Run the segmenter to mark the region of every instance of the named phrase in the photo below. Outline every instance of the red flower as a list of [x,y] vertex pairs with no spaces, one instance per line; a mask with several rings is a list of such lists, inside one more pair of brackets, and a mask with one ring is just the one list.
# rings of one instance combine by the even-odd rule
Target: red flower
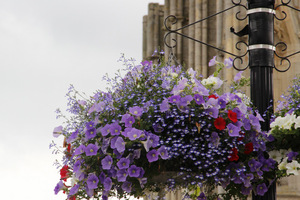
[[67,148],[67,152],[70,153],[71,151],[71,144],[68,144]]
[[231,161],[237,161],[239,158],[238,154],[237,156],[238,152],[236,148],[232,148],[232,153],[229,155],[228,160]]
[[70,200],[76,200],[76,198],[77,197],[73,196],[68,199]]
[[68,177],[68,167],[66,164],[60,171],[61,179],[64,181],[66,181]]
[[222,130],[225,129],[226,125],[226,121],[221,117],[220,117],[216,119],[215,118],[214,125],[218,130]]
[[208,98],[211,98],[218,99],[218,97],[212,94],[213,95],[209,95]]
[[232,122],[236,123],[238,121],[237,118],[237,114],[234,112],[230,110],[228,110],[228,117]]
[[253,144],[254,143],[250,142],[246,144],[245,147],[244,154],[248,154],[247,155],[251,153],[253,150]]

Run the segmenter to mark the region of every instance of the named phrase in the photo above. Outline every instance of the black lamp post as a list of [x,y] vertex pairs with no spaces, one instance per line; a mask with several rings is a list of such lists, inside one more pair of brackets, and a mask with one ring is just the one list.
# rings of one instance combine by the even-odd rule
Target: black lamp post
[[[264,113],[270,105],[272,109],[273,99],[273,84],[272,80],[274,63],[274,53],[275,49],[274,42],[274,0],[248,0],[248,8],[249,30],[249,44],[248,48],[249,52],[249,64],[250,70],[251,98],[255,107],[259,110],[260,113]],[[276,199],[276,183],[274,182],[269,188],[268,192],[263,196],[258,196],[253,193],[251,198],[254,200],[272,200]],[[268,114],[264,116],[265,122],[262,123],[262,130],[267,131],[270,129],[270,115]],[[272,112],[273,110],[268,110]]]

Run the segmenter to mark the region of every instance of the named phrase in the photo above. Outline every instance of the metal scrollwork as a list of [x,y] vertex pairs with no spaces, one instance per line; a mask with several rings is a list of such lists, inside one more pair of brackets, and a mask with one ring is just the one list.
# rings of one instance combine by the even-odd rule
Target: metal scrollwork
[[[243,62],[243,57],[245,57],[247,55],[248,51],[248,50],[244,53],[244,54],[240,56],[236,56],[233,60],[233,68],[239,71],[244,71],[249,67],[249,63],[246,67],[242,68],[238,68],[235,63],[236,63],[237,60],[239,60],[240,64],[243,64],[244,60]],[[246,42],[240,41],[236,43],[235,48],[240,51],[243,50],[239,47],[242,43],[244,45],[248,48],[248,46]]]
[[[247,10],[246,6],[242,4],[242,0],[232,0],[233,6],[227,8],[214,14],[207,17],[194,22],[179,28],[173,29],[171,27],[176,24],[178,20],[176,16],[172,15],[167,16],[164,21],[164,25],[167,31],[169,31],[165,34],[164,38],[164,42],[167,47],[171,49],[171,52],[173,52],[173,50],[177,45],[177,41],[175,38],[171,38],[171,34],[176,34],[194,41],[212,48],[224,53],[228,54],[234,57],[234,61],[239,60],[241,60],[241,63],[243,63],[242,58],[246,55],[248,51],[241,56],[227,51],[204,42],[191,37],[187,35],[183,34],[181,30],[201,22],[209,19],[223,13],[232,9],[236,7],[241,7]],[[239,20],[243,20],[247,18],[247,14],[245,17],[238,17],[241,13],[239,10],[236,14],[236,18]],[[236,44],[236,49],[240,51],[242,50],[237,46],[244,43],[247,47],[246,43],[241,41]],[[175,58],[173,53],[169,54],[172,55],[168,58]],[[234,66],[235,68],[240,71],[245,69],[243,69],[240,69]],[[245,68],[248,68],[248,66]]]
[[[300,12],[300,9],[298,9],[288,4],[292,3],[291,2],[291,0],[287,0],[285,3],[285,0],[281,0],[281,4],[279,4],[279,5],[275,7],[275,11],[276,10],[280,7],[285,6],[290,8],[296,11]],[[275,17],[276,19],[281,21],[285,19],[286,19],[287,15],[288,14],[284,11],[281,11],[281,13],[285,16],[282,18],[280,18],[275,15]]]
[[[287,68],[282,70],[275,66],[273,67],[277,70],[275,71],[281,72],[285,72],[289,70],[291,66],[291,63],[287,56],[283,56],[277,55],[279,54],[275,51],[274,53],[277,57],[281,59],[280,62],[280,66],[283,66],[283,62],[286,61],[288,63],[288,67]],[[279,44],[278,42],[275,46],[277,50],[277,46],[278,46],[282,45],[283,47],[283,49],[281,51],[283,52],[287,50],[287,44],[283,42],[279,42]]]

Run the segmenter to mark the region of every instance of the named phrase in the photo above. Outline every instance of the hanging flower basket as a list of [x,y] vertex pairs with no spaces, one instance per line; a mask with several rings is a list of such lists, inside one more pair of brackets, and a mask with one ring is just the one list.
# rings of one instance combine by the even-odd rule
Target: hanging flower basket
[[[222,93],[221,89],[223,82],[219,77],[219,72],[226,66],[231,68],[231,59],[226,59],[225,64],[217,62],[214,58],[209,65],[216,65],[216,72],[205,80],[190,68],[187,72],[180,66],[168,66],[162,60],[160,64],[145,61],[136,66],[124,58],[127,73],[123,77],[118,75],[113,79],[106,79],[111,86],[107,92],[97,91],[93,97],[84,99],[72,86],[68,94],[69,100],[69,112],[73,115],[63,125],[55,128],[53,133],[55,137],[63,135],[66,139],[63,162],[61,166],[61,179],[55,188],[55,192],[64,191],[69,199],[106,199],[110,196],[125,197],[133,196],[138,197],[144,196],[146,191],[174,190],[181,187],[189,188],[189,198],[216,198],[218,195],[209,196],[217,185],[221,185],[225,190],[225,194],[219,194],[220,198],[228,199],[232,197],[245,198],[252,190],[258,195],[263,195],[267,190],[269,183],[266,177],[272,177],[276,161],[265,156],[265,134],[261,132],[260,124],[261,116],[253,110],[247,97],[238,90],[248,81],[238,73],[234,80],[230,92]],[[200,193],[198,188],[206,188],[206,193]]]
[[299,157],[300,149],[300,90],[300,74],[293,79],[292,84],[289,88],[288,92],[282,96],[284,100],[280,101],[276,112],[274,116],[273,121],[270,125],[271,129],[269,135],[275,139],[269,146],[274,150],[270,152],[271,157],[278,162],[278,177],[293,175],[298,175],[300,167],[300,155]]

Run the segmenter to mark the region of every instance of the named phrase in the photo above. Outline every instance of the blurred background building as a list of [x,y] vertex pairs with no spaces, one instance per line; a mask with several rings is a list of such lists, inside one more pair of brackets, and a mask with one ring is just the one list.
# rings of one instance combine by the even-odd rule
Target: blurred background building
[[[164,44],[164,37],[167,32],[163,21],[170,15],[176,16],[177,22],[172,25],[172,20],[168,20],[167,26],[173,30],[184,26],[209,16],[232,6],[232,0],[165,0],[164,4],[152,3],[148,4],[148,15],[143,17],[143,59],[152,60],[157,59],[153,51],[164,51],[167,58],[172,51]],[[247,19],[243,20],[238,20],[235,14],[239,11],[238,18],[246,18],[246,9],[239,6],[224,13],[203,21],[187,28],[181,30],[183,34],[232,53],[240,55],[246,52],[246,46],[241,44],[240,51],[236,48],[236,44],[239,40],[248,43],[248,35],[240,37],[233,34],[230,30],[231,26],[237,31],[243,29],[248,22]],[[230,56],[211,48],[178,35],[172,34],[166,41],[171,46],[175,44],[171,39],[176,39],[176,46],[173,50],[176,60],[186,68],[192,68],[205,77],[211,75],[215,69],[212,67],[208,67],[209,60],[216,56],[219,62]],[[286,42],[287,48],[284,52],[284,46],[278,45],[276,51],[281,56],[289,55],[300,50],[300,13],[281,5],[276,11],[276,15],[279,19],[284,17],[283,10],[287,15],[286,19],[281,21],[274,18],[274,35],[275,45],[279,42]],[[300,73],[300,54],[288,58],[291,63],[291,67],[287,72],[281,73],[274,70],[273,77],[274,101],[279,101],[280,97],[287,89],[295,75]],[[278,182],[278,199],[300,199],[300,176],[294,176],[282,180]],[[232,68],[223,70],[222,78],[231,81],[238,71]],[[288,62],[283,61],[275,56],[275,64],[277,68],[284,69],[288,67]],[[245,56],[242,64],[237,61],[236,65],[243,68],[247,66],[249,57]],[[300,0],[290,1],[290,5],[300,9]],[[250,70],[248,69],[242,74],[247,77],[250,75]],[[226,91],[229,86],[225,84],[223,89]],[[243,4],[247,6],[247,0],[242,0]],[[249,95],[250,88],[245,91]],[[282,2],[277,1],[275,6]]]

